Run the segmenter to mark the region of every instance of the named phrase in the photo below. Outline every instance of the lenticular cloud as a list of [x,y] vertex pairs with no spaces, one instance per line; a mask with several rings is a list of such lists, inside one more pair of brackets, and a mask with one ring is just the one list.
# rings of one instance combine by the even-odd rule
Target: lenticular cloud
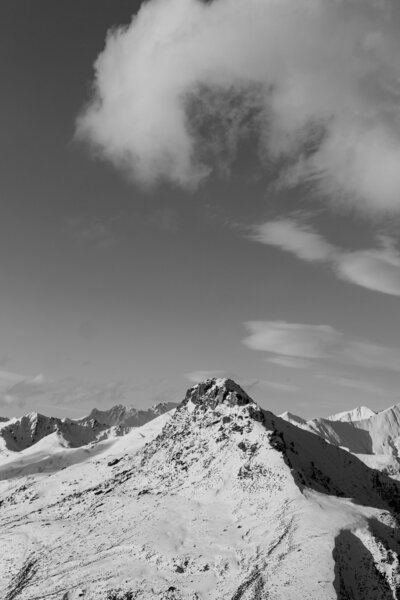
[[400,40],[399,36],[400,12],[397,0],[217,0],[206,4],[198,0],[151,0],[144,4],[129,26],[109,32],[104,50],[96,60],[93,96],[77,120],[77,136],[90,142],[96,153],[126,171],[131,178],[147,186],[166,179],[191,189],[197,186],[221,165],[228,172],[241,139],[252,134],[261,165],[279,164],[279,183],[287,186],[311,180],[319,193],[342,202],[349,202],[368,212],[400,210]]

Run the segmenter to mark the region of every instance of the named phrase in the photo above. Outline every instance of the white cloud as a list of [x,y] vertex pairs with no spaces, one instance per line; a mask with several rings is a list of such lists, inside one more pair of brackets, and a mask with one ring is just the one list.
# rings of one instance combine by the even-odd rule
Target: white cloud
[[319,234],[313,231],[311,227],[298,223],[292,219],[282,219],[263,223],[254,227],[251,239],[264,244],[275,246],[292,253],[299,258],[309,262],[324,262],[329,260],[336,249],[330,244]]
[[351,389],[366,393],[371,394],[375,397],[385,395],[385,391],[381,388],[377,386],[373,385],[368,382],[350,378],[338,376],[332,376],[324,374],[322,375],[317,375],[317,378],[326,381],[334,385]]
[[320,262],[330,265],[337,277],[351,283],[379,292],[392,295],[400,296],[400,254],[390,238],[381,236],[378,239],[381,247],[365,250],[347,251],[332,245],[310,227],[297,222],[292,219],[280,219],[255,226],[250,239],[267,245],[274,246],[295,255],[300,259],[309,262]]
[[336,264],[336,270],[339,277],[357,285],[376,291],[392,295],[400,296],[400,253],[394,249],[375,249],[369,250],[351,252],[339,254]]
[[[104,50],[96,60],[93,97],[78,119],[76,135],[89,141],[97,154],[123,169],[134,179],[144,184],[153,184],[162,178],[192,188],[207,177],[216,163],[228,169],[241,139],[251,131],[257,131],[261,162],[285,165],[279,179],[287,186],[304,180],[313,181],[320,191],[341,202],[345,200],[364,210],[398,210],[400,206],[400,127],[399,110],[400,72],[399,5],[397,0],[349,0],[338,2],[323,0],[218,0],[208,3],[197,0],[151,0],[143,4],[129,26],[109,31]],[[199,141],[206,144],[206,152]]]
[[331,327],[326,325],[308,325],[288,323],[280,321],[251,321],[245,323],[250,335],[242,341],[251,349],[271,352],[280,355],[310,359],[320,358],[329,356],[330,350],[340,342],[341,335]]
[[374,344],[348,336],[327,325],[314,325],[290,323],[279,321],[252,321],[244,323],[249,333],[242,342],[250,349],[272,353],[277,357],[281,356],[291,358],[328,360],[368,368],[375,368],[400,371],[400,349],[387,347]]

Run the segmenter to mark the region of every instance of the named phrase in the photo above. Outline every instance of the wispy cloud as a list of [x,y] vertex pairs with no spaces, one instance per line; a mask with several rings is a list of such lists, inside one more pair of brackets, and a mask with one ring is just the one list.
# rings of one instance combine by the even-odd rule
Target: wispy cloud
[[314,325],[291,323],[280,321],[251,321],[244,324],[248,331],[248,336],[243,339],[243,343],[250,349],[267,352],[279,357],[283,357],[331,361],[369,368],[376,368],[396,371],[400,371],[400,349],[377,345],[344,334],[327,325]]
[[347,388],[352,390],[356,390],[365,393],[373,395],[374,397],[387,395],[382,388],[365,381],[363,381],[356,379],[339,376],[332,376],[324,374],[320,375],[317,375],[317,378],[328,382],[333,385]]
[[98,218],[87,218],[79,216],[81,217],[68,218],[67,224],[70,231],[76,240],[81,243],[84,244],[101,249],[107,249],[115,245],[117,241],[117,237],[110,227],[108,223]]
[[307,359],[289,356],[277,355],[279,356],[274,356],[267,359],[268,363],[272,364],[286,368],[290,368],[301,369],[310,367],[313,363],[312,361]]
[[350,252],[346,252],[338,254],[334,267],[338,276],[347,281],[374,291],[380,292],[391,295],[400,296],[400,254],[394,247],[388,248],[365,250]]
[[7,405],[13,405],[30,409],[30,404],[33,399],[36,405],[40,399],[43,404],[61,407],[64,406],[85,404],[91,408],[95,406],[110,406],[124,402],[127,398],[127,386],[122,382],[97,383],[81,382],[71,378],[67,378],[60,380],[49,380],[41,374],[32,377],[26,377],[10,383],[0,391],[0,404]]
[[235,159],[238,143],[249,134],[258,135],[259,159],[262,165],[280,165],[279,180],[285,185],[294,185],[300,181],[312,181],[320,193],[329,195],[333,201],[347,202],[364,210],[379,211],[400,209],[400,172],[399,67],[400,43],[398,32],[400,8],[397,0],[349,0],[345,2],[274,0],[229,0],[206,3],[199,0],[151,0],[143,4],[129,26],[115,28],[108,33],[105,48],[95,61],[94,95],[78,119],[77,136],[89,141],[97,155],[110,161],[137,181],[149,186],[165,178],[188,187],[196,186],[221,164],[226,172]]
[[179,217],[176,211],[169,208],[161,208],[163,209],[158,209],[150,214],[148,218],[148,222],[150,226],[163,232],[173,234],[177,233],[179,229]]
[[298,391],[298,387],[292,384],[288,383],[273,381],[264,379],[260,379],[257,384],[260,388],[264,388],[271,389],[275,391],[282,392],[294,393],[294,392]]
[[21,374],[8,371],[0,371],[0,403],[7,404],[13,401],[12,399],[7,397],[7,390],[8,390],[18,384],[25,379],[25,376]]
[[188,380],[193,383],[198,383],[208,379],[217,378],[229,378],[230,376],[227,371],[223,370],[200,370],[196,371],[190,372],[185,375]]
[[374,291],[392,295],[400,296],[400,253],[396,248],[394,242],[390,238],[383,236],[377,237],[380,247],[371,249],[348,251],[334,246],[309,226],[298,222],[292,219],[280,219],[255,226],[250,238],[259,243],[277,247],[294,255],[303,261],[315,263],[324,263],[330,266],[338,278]]

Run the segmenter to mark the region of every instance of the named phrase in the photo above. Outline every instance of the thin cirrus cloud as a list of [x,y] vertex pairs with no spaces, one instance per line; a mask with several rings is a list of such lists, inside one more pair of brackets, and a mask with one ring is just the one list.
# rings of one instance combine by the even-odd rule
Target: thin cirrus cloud
[[289,368],[302,369],[307,368],[313,364],[311,360],[308,360],[303,358],[281,355],[277,355],[279,356],[274,356],[267,359],[268,363],[279,366],[285,368]]
[[117,237],[110,228],[107,223],[96,218],[90,219],[86,219],[83,217],[74,217],[67,220],[67,225],[75,240],[81,243],[95,248],[104,249],[109,249],[117,243]]
[[143,185],[153,185],[165,179],[189,188],[196,187],[221,165],[226,173],[236,157],[238,144],[249,134],[257,136],[260,164],[269,169],[271,164],[279,165],[278,181],[287,187],[308,180],[333,201],[346,202],[366,212],[400,210],[400,126],[398,97],[400,92],[400,39],[398,35],[400,8],[398,0],[329,2],[325,0],[218,0],[208,3],[198,0],[151,0],[143,4],[129,25],[109,30],[104,49],[95,62],[92,97],[77,119],[77,137],[88,142],[98,156],[111,162]]
[[391,295],[400,296],[400,254],[391,239],[386,237],[379,237],[380,247],[373,249],[346,251],[332,245],[309,226],[299,223],[292,219],[282,219],[264,223],[253,228],[251,239],[262,244],[277,247],[294,255],[304,261],[314,263],[324,263],[330,266],[338,278],[362,287],[375,291]]
[[373,395],[374,397],[379,396],[385,396],[385,390],[381,388],[366,381],[362,381],[355,379],[343,377],[335,376],[335,377],[325,374],[320,374],[315,377],[321,380],[329,382],[331,385],[338,386],[354,390]]
[[377,345],[363,340],[353,338],[338,331],[328,325],[317,325],[290,323],[282,321],[250,321],[245,323],[248,334],[242,341],[249,349],[271,353],[276,358],[280,357],[310,361],[329,361],[361,367],[382,369],[400,372],[400,349]]
[[237,374],[222,370],[200,370],[187,373],[186,378],[193,383],[199,383],[207,379],[218,378],[226,378],[233,379],[249,391],[253,388],[257,387],[262,389],[264,388],[271,389],[278,392],[289,392],[291,393],[297,391],[297,387],[289,383],[282,382],[263,379],[252,379],[248,378],[246,379],[240,378]]
[[0,404],[22,407],[28,406],[32,400],[44,402],[48,405],[57,406],[80,405],[85,403],[91,406],[107,406],[124,402],[127,392],[124,382],[112,382],[100,384],[81,382],[71,378],[67,378],[58,381],[47,379],[40,374],[33,377],[27,377],[19,376],[19,379],[11,380],[3,388],[0,392]]

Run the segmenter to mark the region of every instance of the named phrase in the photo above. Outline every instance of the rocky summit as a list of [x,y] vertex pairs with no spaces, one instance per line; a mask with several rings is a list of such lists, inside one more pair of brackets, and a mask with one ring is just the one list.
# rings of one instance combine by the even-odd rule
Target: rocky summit
[[370,467],[353,454],[302,427],[302,418],[295,425],[261,408],[236,383],[228,379],[210,379],[191,387],[178,407],[121,436],[74,448],[57,446],[53,433],[20,452],[7,455],[0,464],[0,548],[7,548],[7,553],[0,551],[0,595],[6,600],[40,600],[47,598],[66,600],[317,600],[386,600],[400,597],[400,542],[398,519],[400,512],[400,482],[394,477]]

